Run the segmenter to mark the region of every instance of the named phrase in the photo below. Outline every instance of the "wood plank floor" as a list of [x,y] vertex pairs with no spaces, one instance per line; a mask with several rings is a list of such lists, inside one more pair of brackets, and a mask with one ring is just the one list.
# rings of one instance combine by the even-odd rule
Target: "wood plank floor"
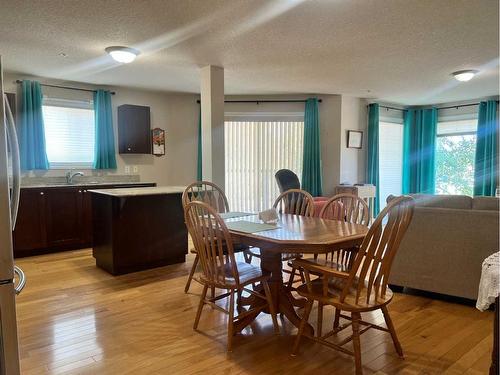
[[[226,316],[205,306],[198,332],[191,330],[201,287],[194,281],[190,295],[182,292],[192,258],[185,263],[117,277],[112,276],[97,268],[89,249],[70,252],[20,259],[16,263],[27,273],[27,287],[18,298],[18,315],[22,374],[303,374],[350,374],[354,370],[352,358],[304,339],[299,356],[292,358],[289,354],[296,330],[289,323],[281,322],[285,332],[280,336],[273,335],[271,321],[268,316],[261,315],[256,323],[235,338],[233,353],[225,354]],[[389,308],[406,355],[405,360],[398,359],[388,334],[371,329],[361,337],[364,374],[465,374],[486,374],[489,367],[492,342],[492,312],[482,313],[472,307],[404,294],[397,294]],[[380,323],[384,320],[380,314],[366,314],[365,319]],[[325,316],[324,327],[330,326],[333,312],[328,310]],[[317,316],[314,310],[310,317]]]

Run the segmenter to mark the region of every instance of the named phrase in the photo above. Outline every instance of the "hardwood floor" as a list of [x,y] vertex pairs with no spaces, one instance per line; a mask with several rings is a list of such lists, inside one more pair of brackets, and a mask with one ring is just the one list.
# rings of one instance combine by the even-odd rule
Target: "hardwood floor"
[[[350,374],[355,370],[352,358],[304,339],[298,357],[290,357],[290,352],[296,329],[285,322],[285,334],[274,336],[270,316],[261,315],[256,323],[234,339],[233,353],[225,354],[226,316],[205,306],[198,332],[191,330],[201,290],[200,284],[193,282],[190,294],[184,294],[183,290],[193,257],[186,263],[115,277],[97,268],[89,249],[20,259],[16,262],[27,274],[27,286],[17,300],[22,374],[292,374]],[[388,306],[407,359],[401,361],[395,352],[389,334],[371,329],[361,337],[363,366],[365,374],[444,374],[486,374],[489,368],[492,342],[492,312],[482,313],[472,307],[404,294],[396,294],[395,300]],[[325,309],[324,327],[329,326],[333,320],[331,310]],[[381,314],[366,315],[365,319],[383,323]],[[317,316],[314,309],[310,317]]]

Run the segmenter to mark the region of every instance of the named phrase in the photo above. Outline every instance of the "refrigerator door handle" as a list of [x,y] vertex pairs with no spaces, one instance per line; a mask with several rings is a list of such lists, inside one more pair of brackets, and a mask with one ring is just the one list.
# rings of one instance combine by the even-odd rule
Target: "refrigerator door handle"
[[14,272],[18,277],[19,280],[18,283],[15,287],[15,292],[17,295],[21,293],[25,286],[26,282],[26,278],[24,272],[19,267],[15,266],[14,267]]
[[18,139],[14,120],[10,106],[6,96],[4,93],[4,98],[7,120],[7,132],[9,145],[12,153],[13,184],[12,189],[11,212],[12,231],[14,231],[18,212],[20,196],[20,180],[21,176],[20,155]]

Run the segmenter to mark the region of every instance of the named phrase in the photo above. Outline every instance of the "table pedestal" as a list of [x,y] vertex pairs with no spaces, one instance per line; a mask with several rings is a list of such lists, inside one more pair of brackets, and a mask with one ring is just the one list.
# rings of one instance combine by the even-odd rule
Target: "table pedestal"
[[[264,274],[270,274],[269,286],[277,314],[282,314],[294,325],[298,328],[300,324],[301,319],[295,311],[294,307],[303,307],[305,303],[304,298],[296,299],[283,283],[282,264],[282,260],[281,253],[273,251],[267,250],[261,248],[261,268]],[[235,330],[239,332],[254,320],[261,311],[256,312],[238,321],[235,326]],[[241,300],[242,305],[258,306],[262,304],[261,299],[250,296],[251,297]],[[314,330],[312,326],[307,322],[304,333],[307,336],[314,336]]]

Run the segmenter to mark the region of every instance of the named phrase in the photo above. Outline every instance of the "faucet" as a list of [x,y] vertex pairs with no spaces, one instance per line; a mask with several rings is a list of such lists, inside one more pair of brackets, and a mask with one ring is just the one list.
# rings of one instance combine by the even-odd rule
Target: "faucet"
[[72,172],[71,170],[66,173],[66,180],[67,184],[73,184],[73,178],[76,176],[84,176],[84,173],[79,171],[75,172]]

